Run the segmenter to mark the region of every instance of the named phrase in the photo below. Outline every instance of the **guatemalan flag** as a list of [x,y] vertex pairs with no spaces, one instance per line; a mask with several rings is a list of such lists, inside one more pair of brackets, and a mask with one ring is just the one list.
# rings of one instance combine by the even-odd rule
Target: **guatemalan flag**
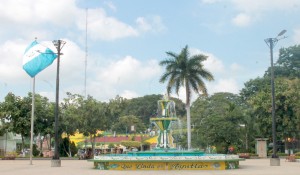
[[26,49],[23,58],[23,69],[32,77],[33,77],[50,65],[51,65],[57,56],[52,50],[40,44],[36,41],[33,41]]

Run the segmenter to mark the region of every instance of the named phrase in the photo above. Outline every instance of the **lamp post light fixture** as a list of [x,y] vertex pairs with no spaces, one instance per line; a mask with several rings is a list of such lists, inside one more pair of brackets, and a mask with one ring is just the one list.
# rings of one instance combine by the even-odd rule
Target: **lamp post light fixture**
[[61,166],[61,162],[59,156],[59,145],[58,147],[59,139],[58,128],[59,122],[58,124],[59,118],[59,74],[60,60],[60,56],[62,55],[61,51],[66,42],[61,40],[54,40],[53,43],[57,50],[57,67],[56,84],[56,102],[54,115],[55,117],[55,124],[54,128],[55,132],[55,142],[54,155],[52,159],[51,166],[54,167],[59,167]]
[[[284,38],[286,37],[280,38],[278,37],[282,36],[285,32],[286,34],[286,30],[282,30],[277,36],[276,38],[269,38],[265,39],[266,44],[268,45],[270,49],[271,65],[271,85],[272,103],[272,131],[273,147],[273,151],[272,158],[276,158],[277,159],[278,157],[276,153],[277,153],[276,136],[276,127],[275,110],[275,93],[274,80],[274,76],[273,59],[273,49],[275,45],[276,45],[279,40]],[[271,165],[279,166],[280,164],[280,160],[278,158],[279,162],[279,163],[275,164],[270,163],[272,164]],[[271,160],[272,162],[272,159]]]

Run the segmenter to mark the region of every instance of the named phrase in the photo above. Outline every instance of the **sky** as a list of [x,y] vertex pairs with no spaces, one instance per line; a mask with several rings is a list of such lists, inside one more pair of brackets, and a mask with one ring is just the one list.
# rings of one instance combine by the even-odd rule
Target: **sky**
[[[215,80],[211,82],[205,82],[210,95],[217,92],[229,92],[237,94],[244,87],[244,83],[254,78],[261,77],[270,65],[270,50],[264,40],[268,38],[275,38],[279,32],[285,29],[287,38],[280,40],[274,48],[274,60],[276,61],[280,48],[293,46],[300,43],[300,0],[294,0],[163,0],[40,0],[0,0],[0,101],[4,101],[4,97],[10,92],[23,97],[32,91],[32,79],[23,69],[23,55],[26,48],[35,40],[56,51],[52,43],[53,40],[62,40],[66,42],[62,50],[60,69],[60,99],[66,98],[66,92],[83,95],[88,94],[100,101],[108,101],[118,95],[129,99],[146,95],[166,93],[166,84],[159,83],[159,79],[164,71],[164,67],[159,66],[159,62],[167,58],[166,52],[170,51],[178,53],[187,45],[191,54],[203,54],[209,57],[204,63],[205,68],[214,75]],[[56,60],[50,66],[38,74],[35,79],[35,92],[47,97],[51,101],[55,101],[56,71]],[[182,88],[178,94],[172,95],[185,101],[184,91]],[[84,64],[87,59],[86,70]],[[194,99],[198,96],[194,95]]]

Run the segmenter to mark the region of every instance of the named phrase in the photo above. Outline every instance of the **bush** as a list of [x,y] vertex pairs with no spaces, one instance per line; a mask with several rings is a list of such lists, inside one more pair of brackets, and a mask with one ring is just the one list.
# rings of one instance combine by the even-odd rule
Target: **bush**
[[37,149],[37,145],[35,144],[32,145],[33,147],[32,155],[35,157],[39,155],[40,153],[41,152]]
[[75,143],[73,142],[70,143],[70,140],[68,138],[64,138],[62,141],[62,143],[60,143],[60,148],[59,146],[60,151],[60,155],[63,157],[67,157],[69,152],[70,150],[71,152],[72,157],[74,155],[78,152],[78,148],[77,150]]

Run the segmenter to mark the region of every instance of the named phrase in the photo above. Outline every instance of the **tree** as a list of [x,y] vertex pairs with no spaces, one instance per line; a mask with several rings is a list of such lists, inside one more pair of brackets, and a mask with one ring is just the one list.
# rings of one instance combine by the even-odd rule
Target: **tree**
[[[298,131],[300,121],[299,118],[299,109],[300,93],[299,95],[300,87],[300,82],[298,78],[291,80],[284,78],[276,78],[275,81],[275,102],[276,106],[275,110],[276,116],[276,124],[277,136],[280,141],[282,137],[283,138],[293,138],[299,136]],[[252,96],[249,100],[249,102],[253,107],[256,116],[256,120],[258,121],[260,127],[259,127],[263,137],[271,138],[272,133],[270,129],[272,124],[271,115],[271,89],[266,87],[266,88],[262,89],[256,94]]]
[[243,104],[239,96],[231,93],[216,93],[209,97],[199,97],[193,104],[191,108],[191,112],[193,115],[194,132],[197,135],[193,137],[193,145],[200,145],[205,148],[208,145],[217,145],[220,147],[228,148],[231,145],[241,145],[241,139],[245,137],[241,133],[242,128],[239,126],[244,123]]
[[[42,148],[42,145],[44,140],[48,141],[47,138],[49,134],[50,137],[50,141],[54,133],[53,122],[54,124],[54,117],[53,113],[54,109],[54,105],[49,102],[48,98],[42,96],[38,94],[35,94],[35,106],[34,125],[34,133],[36,136],[39,135],[40,141],[40,148]],[[27,103],[31,103],[32,99],[32,93],[29,93],[28,96],[23,98],[25,100],[29,102]],[[50,142],[48,142],[48,149],[51,150],[51,147]],[[42,154],[42,150],[40,150],[40,155]]]
[[6,124],[5,128],[6,128],[10,131],[21,135],[22,141],[22,149],[24,149],[24,141],[25,137],[29,136],[30,132],[30,128],[31,108],[31,101],[27,100],[28,99],[23,100],[20,96],[16,96],[12,93],[8,93],[5,99],[4,103],[2,103],[2,108],[3,112],[2,121],[8,121],[4,123]]
[[161,99],[162,97],[162,95],[158,95],[152,94],[154,95],[146,95],[142,97],[134,98],[130,100],[128,100],[128,104],[124,111],[123,115],[133,115],[139,118],[140,118],[141,121],[146,124],[146,125],[150,123],[150,117],[155,117],[157,114],[157,101]]
[[113,125],[113,123],[117,122],[120,116],[121,117],[123,115],[124,111],[128,105],[128,100],[122,97],[118,96],[117,95],[114,99],[110,99],[108,105],[108,115],[110,116],[109,125]]
[[167,86],[167,92],[169,96],[171,92],[174,87],[176,93],[178,94],[180,88],[185,86],[186,98],[187,123],[187,129],[188,149],[192,148],[191,147],[191,134],[190,111],[190,103],[192,92],[193,91],[199,94],[202,93],[207,96],[207,89],[203,79],[210,81],[214,79],[212,74],[204,68],[203,63],[207,58],[207,56],[200,54],[190,56],[188,49],[188,45],[178,54],[171,52],[165,52],[170,57],[160,62],[160,66],[166,66],[166,72],[161,76],[160,81],[162,83],[168,81]]
[[117,122],[113,124],[112,129],[112,130],[117,132],[120,133],[126,133],[132,132],[131,130],[131,126],[134,126],[135,131],[133,132],[141,133],[139,132],[143,132],[147,129],[146,128],[144,124],[138,117],[131,115],[127,116],[123,116],[119,118]]
[[[70,136],[75,134],[79,127],[80,123],[81,115],[80,117],[79,108],[81,107],[83,100],[83,96],[76,94],[72,94],[68,92],[67,93],[67,98],[65,98],[62,104],[61,117],[61,127],[63,131],[67,136],[67,140],[70,140]],[[67,153],[69,157],[72,157],[71,147],[70,149],[71,144],[64,144],[64,146],[69,146],[69,148],[65,150],[69,151]]]
[[264,77],[262,78],[258,77],[254,79],[251,79],[243,85],[246,86],[240,91],[240,95],[242,99],[246,102],[247,101],[253,96],[258,93],[262,90],[268,88],[270,88],[270,77]]
[[92,148],[93,152],[91,153],[94,153],[95,139],[97,135],[97,132],[101,130],[104,131],[108,129],[109,129],[108,120],[109,120],[108,116],[108,107],[106,103],[98,102],[97,100],[90,96],[88,96],[87,99],[83,100],[78,111],[81,117],[79,129],[79,132],[83,133],[85,136],[89,136],[92,143]]
[[[132,115],[136,116],[142,120],[142,121],[146,126],[150,124],[150,117],[156,117],[157,113],[157,104],[158,100],[160,100],[164,97],[161,95],[154,94],[150,95],[146,95],[142,97],[139,97],[128,100],[125,108],[122,113],[122,115]],[[176,104],[176,112],[177,116],[181,117],[186,112],[184,108],[185,108],[183,103],[180,99],[176,98],[171,98]]]
[[[299,78],[300,78],[300,45],[296,45],[286,48],[281,48],[279,52],[279,58],[275,64],[274,70],[274,74],[276,77]],[[270,72],[269,70],[268,73]]]

